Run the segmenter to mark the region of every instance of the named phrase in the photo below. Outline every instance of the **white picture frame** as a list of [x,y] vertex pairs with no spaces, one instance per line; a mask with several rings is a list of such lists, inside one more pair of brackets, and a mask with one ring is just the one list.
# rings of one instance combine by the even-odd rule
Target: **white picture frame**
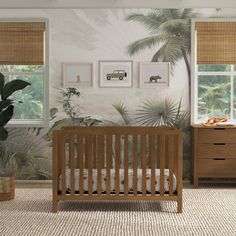
[[93,85],[93,63],[89,62],[71,62],[69,63],[63,63],[63,86],[64,88],[73,87],[92,87]]
[[99,87],[104,88],[113,88],[111,87],[123,88],[128,87],[128,88],[133,86],[132,75],[133,71],[133,62],[131,61],[105,61],[101,60],[100,62],[99,60]]
[[170,76],[170,63],[168,62],[140,62],[139,65],[139,87],[142,88],[155,88],[161,86],[169,86]]

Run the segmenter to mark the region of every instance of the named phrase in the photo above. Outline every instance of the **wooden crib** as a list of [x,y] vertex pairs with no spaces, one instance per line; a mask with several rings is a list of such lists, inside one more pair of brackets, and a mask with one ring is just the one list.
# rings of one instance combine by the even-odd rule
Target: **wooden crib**
[[53,212],[58,212],[58,200],[134,200],[177,201],[178,206],[177,211],[182,213],[182,132],[176,129],[160,127],[67,127],[53,131],[53,204],[52,208]]

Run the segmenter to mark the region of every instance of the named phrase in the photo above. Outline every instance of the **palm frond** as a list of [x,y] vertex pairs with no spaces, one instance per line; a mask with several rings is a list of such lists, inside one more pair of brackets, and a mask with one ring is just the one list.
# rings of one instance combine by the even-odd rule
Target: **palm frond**
[[[186,28],[190,27],[189,26],[189,22],[191,21],[184,19],[170,19],[170,20],[163,22],[160,26],[155,28],[153,32],[155,33],[162,34],[166,34],[170,37],[171,36],[180,36],[184,33],[182,32],[186,32]],[[190,31],[190,28],[187,30]]]
[[189,121],[190,115],[189,111],[184,111],[180,110],[182,109],[182,96],[179,102],[177,112],[174,123],[174,126],[178,128],[183,128],[187,127],[187,122]]
[[187,112],[181,110],[181,104],[182,98],[179,103],[177,103],[168,98],[164,99],[148,100],[144,101],[144,102],[137,111],[137,123],[141,125],[152,126],[168,126],[180,128],[184,127],[185,124],[189,117]]
[[193,11],[194,10],[190,8],[187,8],[183,9],[183,11],[181,17],[183,19],[188,19],[195,18],[199,16],[199,14]]
[[151,100],[145,101],[143,105],[137,111],[137,122],[143,125],[148,125],[148,126],[152,125],[156,125],[156,126],[172,124],[174,117],[175,113],[174,112],[174,105],[170,100],[166,99],[162,100]]
[[173,75],[174,67],[181,58],[182,57],[182,53],[180,49],[180,45],[182,44],[181,40],[171,38],[166,41],[154,55],[152,58],[152,62],[156,62],[161,61],[166,62],[170,62],[171,70],[171,72]]
[[14,128],[9,130],[9,136],[7,140],[5,142],[6,146],[11,147],[14,152],[27,152],[29,149],[33,155],[34,156],[47,156],[48,154],[48,144],[43,137],[44,137],[46,130],[46,129],[41,132],[38,134],[37,130],[36,130],[32,128],[28,128],[22,129]]
[[48,143],[44,138],[46,130],[42,130],[39,133],[37,129],[29,128],[22,129],[14,128],[9,130],[9,134],[8,138],[4,143],[9,150],[13,153],[15,153],[14,157],[16,161],[18,169],[16,176],[19,178],[23,178],[27,175],[29,179],[34,179],[37,174],[38,170],[40,166],[40,171],[45,171],[45,173],[51,173],[47,171],[50,170],[51,166],[50,161],[50,157]]
[[117,121],[105,120],[103,120],[103,124],[106,126],[124,126],[127,124],[123,124],[125,123],[121,120]]
[[125,125],[129,125],[131,123],[129,117],[129,113],[127,108],[124,104],[124,103],[120,101],[118,102],[117,102],[111,105],[115,108],[115,109],[120,115]]
[[156,14],[151,13],[147,15],[142,14],[138,14],[134,13],[135,14],[131,14],[126,17],[126,20],[129,21],[135,21],[140,23],[147,27],[148,29],[152,30],[157,28],[162,22],[160,22],[157,16],[156,15]]
[[158,16],[158,17],[162,23],[163,22],[168,21],[168,20],[173,19],[173,14],[171,10],[172,9],[157,9],[156,12]]
[[146,37],[142,39],[140,39],[134,42],[129,45],[128,44],[127,50],[128,48],[128,54],[132,56],[133,55],[138,53],[138,52],[147,48],[151,48],[157,44],[162,42],[166,40],[166,35],[162,34],[163,35],[159,35],[155,34],[156,35],[153,35]]
[[125,19],[139,22],[147,27],[151,32],[151,36],[136,41],[128,46],[128,54],[133,55],[143,50],[154,46],[161,47],[153,56],[152,61],[171,61],[171,68],[172,72],[175,65],[180,58],[184,57],[186,66],[189,71],[189,64],[186,55],[190,53],[191,49],[191,24],[190,19],[195,17],[198,15],[191,9],[154,9],[146,15],[142,14],[134,14],[130,15]]

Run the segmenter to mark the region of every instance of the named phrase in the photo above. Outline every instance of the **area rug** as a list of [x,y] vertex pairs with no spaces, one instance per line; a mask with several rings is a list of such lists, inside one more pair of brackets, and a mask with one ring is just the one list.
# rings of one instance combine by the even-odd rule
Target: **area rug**
[[59,235],[63,236],[78,235],[87,236],[91,235],[128,236],[173,236],[177,235],[182,236],[187,236],[194,235],[198,236],[205,235],[210,236],[225,235],[236,235],[236,189],[185,189],[183,193],[183,214],[176,214],[176,203],[166,202],[120,202],[63,202],[59,204],[59,212],[55,214],[51,212],[51,200],[52,194],[50,189],[17,189],[16,194],[16,200],[7,202],[0,202],[0,236],[25,236],[29,235],[36,236],[55,236]]

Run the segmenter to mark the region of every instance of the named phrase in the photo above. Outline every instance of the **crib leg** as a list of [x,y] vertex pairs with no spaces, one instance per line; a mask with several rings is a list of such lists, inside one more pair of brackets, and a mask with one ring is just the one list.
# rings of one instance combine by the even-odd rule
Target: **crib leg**
[[57,213],[58,209],[58,201],[59,200],[53,199],[52,210],[53,213]]
[[182,213],[182,199],[181,199],[177,201],[177,211],[178,213]]

